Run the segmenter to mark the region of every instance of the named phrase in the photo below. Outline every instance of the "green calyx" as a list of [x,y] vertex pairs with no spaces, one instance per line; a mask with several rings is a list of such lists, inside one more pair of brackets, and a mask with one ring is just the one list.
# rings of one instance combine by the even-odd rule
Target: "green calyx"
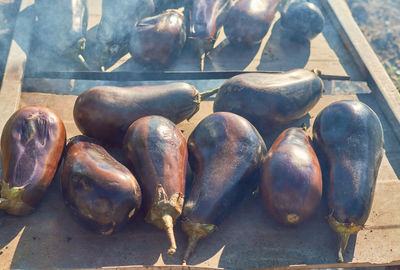
[[14,187],[10,188],[8,183],[2,179],[1,184],[1,188],[0,209],[4,210],[8,213],[14,215],[23,215],[28,214],[34,210],[34,208],[24,202],[22,198],[23,194],[25,190],[25,186],[18,187]]
[[151,206],[145,218],[145,221],[156,226],[157,227],[166,231],[170,242],[170,247],[167,252],[170,254],[174,254],[176,250],[176,245],[175,238],[173,230],[173,226],[177,218],[181,215],[183,207],[184,200],[184,196],[182,193],[178,192],[174,194],[169,199],[163,187],[159,184],[156,189],[156,199]]

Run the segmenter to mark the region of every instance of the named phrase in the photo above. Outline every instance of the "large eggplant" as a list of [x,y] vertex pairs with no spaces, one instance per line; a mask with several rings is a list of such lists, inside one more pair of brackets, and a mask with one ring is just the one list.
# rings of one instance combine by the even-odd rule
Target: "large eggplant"
[[1,140],[2,173],[1,188],[0,208],[14,215],[24,215],[32,212],[40,201],[51,182],[56,172],[65,145],[66,133],[64,125],[62,121],[55,112],[46,107],[36,106],[27,106],[18,110],[8,119],[2,133]]
[[74,59],[83,65],[87,70],[89,68],[82,55],[85,48],[88,19],[88,13],[86,0],[55,0],[36,0],[34,5],[37,19],[34,39],[40,42],[39,46],[44,50],[50,50],[57,54],[61,54]]
[[158,115],[163,116],[175,123],[178,123],[193,116],[199,109],[201,99],[210,96],[207,92],[201,94],[190,84],[181,82],[158,85],[134,86],[126,87],[104,86],[93,87],[79,95],[75,103],[74,110],[74,119],[76,124],[82,133],[106,143],[117,145],[122,143],[123,138],[129,126],[136,120],[142,117],[152,115]]
[[322,32],[324,26],[325,20],[323,15],[320,9],[314,4],[308,1],[304,0],[291,0],[287,2],[287,3],[281,15],[281,21],[282,31],[283,35],[287,36],[293,40],[297,41],[302,42],[313,39],[317,35]]
[[98,65],[102,70],[113,61],[128,53],[129,39],[131,33],[138,21],[153,14],[155,9],[153,0],[102,0],[102,16],[98,28],[96,38],[96,48],[98,59]]
[[229,10],[228,14],[224,22],[224,31],[229,41],[235,44],[246,46],[251,46],[260,43],[267,32],[280,4],[281,0],[238,0]]
[[182,228],[189,237],[188,244],[183,260],[184,264],[194,250],[199,240],[211,234],[219,223],[227,216],[240,201],[258,185],[259,168],[266,153],[266,146],[258,131],[244,118],[230,112],[222,112],[209,115],[199,123],[188,139],[189,159],[194,176],[192,188],[184,206]]
[[175,253],[176,247],[173,226],[177,218],[181,215],[184,201],[186,169],[187,165],[187,145],[186,140],[180,131],[172,121],[160,116],[148,116],[136,120],[129,128],[124,139],[124,151],[127,158],[129,160],[142,188],[144,198],[146,215],[144,220],[166,231],[170,241],[169,255]]
[[235,76],[227,80],[220,88],[217,94],[214,104],[214,112],[225,111],[235,113],[244,117],[250,121],[255,127],[261,131],[266,127],[271,130],[276,126],[283,126],[292,122],[302,117],[308,113],[319,100],[323,91],[323,83],[316,73],[302,69],[297,69],[286,72],[274,74],[260,73],[248,73]]
[[133,59],[147,66],[155,68],[162,68],[173,62],[173,61],[180,53],[186,41],[186,27],[183,13],[175,9],[170,9],[156,16],[144,18],[136,24],[135,28],[130,38],[129,49]]
[[285,225],[295,225],[301,223],[306,220],[313,214],[321,199],[322,193],[322,177],[321,170],[318,159],[311,145],[308,137],[305,131],[300,128],[289,128],[282,132],[281,134],[275,141],[268,152],[262,166],[261,179],[260,186],[263,202],[267,209],[274,219]]
[[104,235],[108,235],[118,230],[130,220],[136,211],[141,205],[142,197],[140,187],[135,178],[127,168],[112,157],[105,149],[92,139],[85,136],[80,135],[74,137],[69,140],[65,156],[63,162],[61,177],[61,182],[63,197],[66,205],[71,209],[72,213],[76,216],[92,230]]
[[362,229],[369,216],[373,199],[377,176],[383,154],[383,131],[380,121],[375,112],[362,102],[351,100],[344,100],[329,105],[320,112],[314,122],[313,131],[314,140],[320,154],[320,160],[325,160],[327,165],[321,169],[328,171],[329,179],[324,179],[327,183],[327,196],[330,213],[328,220],[332,229],[338,233],[339,241],[338,260],[343,263],[343,256],[350,234],[355,234]]
[[188,36],[191,40],[195,50],[201,54],[211,50],[213,46],[216,39],[216,35],[218,26],[218,22],[223,20],[230,3],[230,0],[193,0],[184,8],[188,9],[189,19],[189,34]]

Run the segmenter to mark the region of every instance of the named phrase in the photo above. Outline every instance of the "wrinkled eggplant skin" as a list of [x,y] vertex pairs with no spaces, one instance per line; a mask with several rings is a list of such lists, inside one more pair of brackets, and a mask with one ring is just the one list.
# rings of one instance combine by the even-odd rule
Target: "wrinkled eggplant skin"
[[[33,211],[40,201],[51,182],[56,172],[65,145],[66,133],[64,125],[62,121],[55,112],[46,107],[36,106],[26,106],[15,112],[8,120],[2,132],[1,142],[2,176],[1,185],[2,187],[0,209],[6,210],[9,214],[18,215],[23,215],[28,214]],[[9,200],[9,206],[4,200]],[[17,198],[11,198],[16,194]]]
[[358,101],[345,100],[333,103],[321,111],[316,118],[313,128],[313,139],[316,146],[320,149],[319,153],[324,156],[323,158],[328,161],[327,168],[321,168],[329,171],[329,179],[324,179],[327,183],[327,195],[328,203],[331,213],[336,220],[341,223],[360,225],[364,225],[369,215],[373,199],[376,180],[383,153],[383,130],[379,119],[375,113],[366,105]]
[[306,115],[314,106],[318,101],[322,95],[323,89],[323,82],[315,73],[302,69],[297,69],[279,74],[251,73],[238,75],[229,79],[220,87],[214,103],[214,112],[225,111],[234,113],[242,116],[250,121],[257,129],[261,130],[267,127],[272,130],[274,125],[284,125],[292,122]]
[[253,190],[258,184],[260,178],[252,177],[256,174],[267,151],[263,140],[255,128],[245,119],[237,115],[227,112],[221,112],[212,114],[201,121],[190,136],[188,140],[189,158],[190,163],[194,176],[192,188],[184,206],[183,217],[197,223],[218,225],[234,208],[243,198],[247,194]]
[[304,42],[312,39],[320,33],[322,32],[325,23],[325,19],[320,9],[314,4],[310,2],[303,0],[292,0],[287,3],[282,13],[281,20],[282,31],[283,35],[288,36],[293,40],[301,42]]
[[289,128],[282,132],[276,140],[268,152],[262,166],[260,188],[264,205],[273,218],[284,225],[297,225],[307,220],[313,214],[321,199],[322,195],[322,177],[320,165],[317,157],[304,130],[300,128]]
[[165,67],[171,63],[180,53],[186,41],[186,28],[183,13],[177,10],[168,10],[156,16],[146,18],[138,22],[131,36],[129,46],[129,50],[134,60],[139,62],[148,67],[158,69]]
[[147,210],[156,200],[155,193],[157,189],[157,185],[161,184],[169,198],[177,192],[185,195],[185,181],[188,156],[186,140],[180,130],[169,120],[160,116],[146,116],[135,121],[129,128],[124,139],[124,149],[125,155],[130,162],[143,190],[144,200],[144,206]]
[[103,235],[107,235],[119,230],[125,225],[132,216],[136,210],[140,208],[142,199],[141,191],[140,187],[132,173],[123,165],[117,161],[101,146],[94,140],[85,136],[80,135],[70,139],[66,149],[61,176],[62,193],[65,203],[71,210],[75,216],[92,230]]
[[109,64],[111,60],[120,58],[128,52],[129,37],[137,22],[146,17],[153,15],[155,9],[153,0],[137,0],[133,1],[119,0],[102,0],[102,16],[98,28],[96,36],[96,49],[98,57],[99,66],[104,66]]
[[85,47],[88,17],[88,13],[86,0],[70,1],[72,0],[37,0],[35,3],[35,9],[37,17],[35,36],[36,39],[47,48],[57,53],[66,54],[71,53],[74,51],[82,51]]
[[198,92],[193,86],[182,82],[159,85],[154,85],[123,87],[107,86],[100,86],[92,88],[79,95],[75,103],[74,110],[74,119],[77,126],[83,134],[97,139],[103,143],[117,145],[121,145],[125,134],[130,125],[136,120],[142,117],[150,115],[158,115],[163,116],[171,120],[172,122],[177,123],[189,118],[199,110],[200,97]]
[[251,46],[260,43],[263,38],[266,34],[281,2],[280,0],[238,0],[230,9],[224,23],[224,31],[229,41],[234,44],[245,46]]
[[210,51],[212,48],[216,38],[216,34],[219,26],[219,21],[223,21],[225,16],[226,16],[230,1],[226,0],[194,0],[186,4],[185,10],[186,8],[189,12],[188,13],[189,23],[189,34],[188,36],[191,40],[195,50],[204,52],[205,51]]

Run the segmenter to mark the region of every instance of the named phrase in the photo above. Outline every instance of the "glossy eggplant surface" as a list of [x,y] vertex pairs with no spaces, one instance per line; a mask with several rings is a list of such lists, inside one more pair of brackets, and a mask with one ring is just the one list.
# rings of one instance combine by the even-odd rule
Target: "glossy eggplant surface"
[[140,208],[142,200],[141,189],[136,179],[130,171],[123,165],[116,160],[100,145],[92,139],[85,136],[80,135],[70,139],[67,146],[62,169],[61,178],[62,192],[65,204],[79,220],[89,227],[91,230],[104,235],[108,235],[122,228],[133,216],[136,211]]
[[6,123],[1,136],[1,150],[2,168],[1,189],[0,208],[13,215],[23,215],[31,213],[39,203],[45,192],[52,181],[57,169],[65,145],[66,133],[64,125],[62,121],[55,112],[46,107],[36,106],[27,106],[18,110],[10,117]]
[[347,245],[349,235],[354,234],[361,230],[368,218],[373,200],[377,176],[384,151],[383,146],[384,141],[381,123],[374,111],[362,102],[353,100],[342,100],[329,105],[320,112],[314,122],[313,133],[315,143],[319,150],[322,159],[327,161],[327,166],[321,169],[328,171],[329,179],[324,179],[327,183],[327,196],[330,213],[328,220],[332,228],[338,233],[339,241],[338,261],[343,262],[343,253]]
[[238,203],[258,185],[259,179],[257,175],[263,159],[266,153],[266,146],[258,131],[244,118],[230,112],[218,112],[210,115],[201,121],[192,133],[188,140],[189,158],[194,177],[191,190],[184,207],[182,227],[189,238],[189,243],[183,259],[185,263],[199,240],[211,234],[219,223],[231,212]]

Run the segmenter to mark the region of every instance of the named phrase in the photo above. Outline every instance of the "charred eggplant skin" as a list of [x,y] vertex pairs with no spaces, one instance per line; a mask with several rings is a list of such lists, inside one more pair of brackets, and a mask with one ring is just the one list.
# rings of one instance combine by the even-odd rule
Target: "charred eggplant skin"
[[117,59],[128,53],[129,38],[132,31],[138,21],[153,14],[155,9],[153,0],[137,0],[133,1],[119,0],[102,0],[102,16],[98,28],[96,36],[96,48],[98,59],[98,63],[100,67],[107,65],[112,60]]
[[123,165],[116,160],[101,146],[94,140],[85,136],[79,135],[70,139],[67,146],[62,168],[61,179],[62,192],[65,204],[67,205],[75,216],[92,230],[103,235],[108,235],[122,228],[140,207],[142,199],[141,191],[140,187],[132,173]]
[[1,148],[2,170],[0,208],[14,215],[23,215],[31,213],[37,206],[54,177],[65,146],[66,134],[64,124],[57,114],[49,108],[40,106],[27,106],[18,110],[8,119],[3,130],[1,138]]
[[321,199],[322,195],[322,177],[321,170],[318,159],[310,143],[310,141],[305,131],[300,128],[289,128],[282,132],[280,136],[277,138],[268,152],[262,166],[261,179],[260,188],[264,205],[273,218],[284,225],[296,225],[305,221],[313,214]]
[[331,212],[329,222],[332,228],[339,233],[341,240],[339,255],[339,261],[344,261],[340,254],[345,249],[349,234],[358,232],[367,220],[371,209],[378,172],[384,151],[383,146],[384,141],[382,128],[379,118],[372,109],[362,102],[353,100],[344,100],[333,103],[325,108],[318,114],[313,127],[313,139],[322,159],[327,161],[327,168],[321,168],[328,171],[329,179],[323,180],[328,183],[327,192],[328,204]]
[[77,126],[83,134],[97,139],[103,143],[118,145],[122,144],[124,135],[131,124],[136,120],[142,117],[152,115],[158,115],[163,116],[171,120],[172,122],[177,123],[189,118],[199,110],[200,94],[192,85],[182,82],[159,85],[136,86],[126,87],[104,86],[94,87],[82,93],[77,99],[74,108],[74,119]]
[[302,69],[297,69],[286,72],[277,74],[269,74],[251,73],[238,75],[226,80],[219,90],[214,103],[214,112],[219,112],[223,111],[230,112],[240,115],[249,120],[256,128],[260,130],[266,127],[272,128],[272,125],[284,125],[302,117],[308,113],[319,100],[322,95],[323,89],[323,81],[313,72]]
[[145,209],[147,222],[167,231],[171,244],[168,253],[173,254],[176,250],[176,245],[173,230],[173,225],[182,212],[184,200],[188,154],[186,140],[181,132],[172,121],[160,116],[146,116],[135,121],[129,128],[124,139],[124,152],[138,178],[143,191]]
[[263,38],[266,34],[273,20],[281,1],[279,0],[239,0],[229,9],[228,14],[224,22],[224,31],[228,40],[232,43],[245,46],[251,46],[260,43]]
[[194,176],[192,187],[184,207],[182,227],[189,237],[189,243],[183,259],[184,264],[195,248],[197,241],[212,233],[215,229],[243,198],[258,186],[259,180],[256,176],[266,152],[266,146],[258,131],[244,118],[230,112],[220,112],[211,114],[202,120],[191,134],[188,140],[189,160]]
[[320,9],[314,4],[305,0],[290,0],[286,5],[282,13],[281,20],[281,25],[283,30],[283,34],[289,36],[293,40],[297,41],[302,42],[313,39],[317,35],[322,32],[325,23],[325,19]]
[[158,69],[163,68],[172,63],[175,58],[179,55],[186,41],[186,27],[183,13],[177,10],[170,10],[165,11],[162,13],[155,16],[145,18],[137,23],[130,39],[129,50],[133,58],[137,61],[148,67]]

